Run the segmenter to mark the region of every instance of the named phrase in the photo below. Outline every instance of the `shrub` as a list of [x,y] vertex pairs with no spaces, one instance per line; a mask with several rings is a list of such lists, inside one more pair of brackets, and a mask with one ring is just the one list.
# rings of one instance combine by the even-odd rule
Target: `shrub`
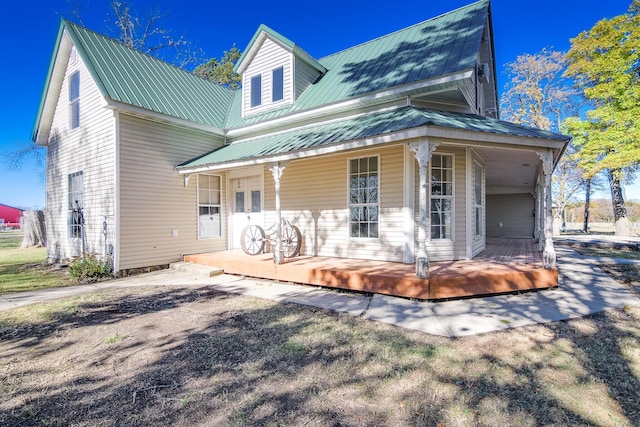
[[93,255],[86,255],[71,264],[69,270],[71,277],[78,281],[92,281],[112,276],[111,267],[108,262],[100,260],[97,256],[92,254]]

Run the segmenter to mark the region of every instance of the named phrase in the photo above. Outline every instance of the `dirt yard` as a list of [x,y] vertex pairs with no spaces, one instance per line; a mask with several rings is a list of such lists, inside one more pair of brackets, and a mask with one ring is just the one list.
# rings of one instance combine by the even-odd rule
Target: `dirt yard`
[[138,288],[103,292],[54,303],[0,312],[0,426],[139,426],[154,425],[188,426],[325,426],[612,425],[625,426],[640,425],[640,309],[611,312],[589,318],[459,339],[440,338],[322,310],[221,293],[207,288]]

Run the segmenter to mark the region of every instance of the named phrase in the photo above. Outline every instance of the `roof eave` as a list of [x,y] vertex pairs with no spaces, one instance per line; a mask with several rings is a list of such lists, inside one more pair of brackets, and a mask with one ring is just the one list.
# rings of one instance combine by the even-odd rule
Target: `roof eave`
[[225,135],[224,129],[214,126],[188,120],[187,120],[164,114],[108,98],[105,98],[107,108],[114,110],[129,112],[135,115],[141,115],[156,121],[170,124],[181,127],[193,129],[217,135],[218,136],[224,137]]

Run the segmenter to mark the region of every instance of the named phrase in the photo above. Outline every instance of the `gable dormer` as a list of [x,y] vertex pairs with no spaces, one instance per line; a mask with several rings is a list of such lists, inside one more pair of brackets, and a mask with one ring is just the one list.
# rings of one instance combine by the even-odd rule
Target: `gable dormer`
[[266,26],[261,25],[238,61],[234,70],[242,75],[242,117],[293,104],[298,97],[327,70],[313,58],[293,42]]

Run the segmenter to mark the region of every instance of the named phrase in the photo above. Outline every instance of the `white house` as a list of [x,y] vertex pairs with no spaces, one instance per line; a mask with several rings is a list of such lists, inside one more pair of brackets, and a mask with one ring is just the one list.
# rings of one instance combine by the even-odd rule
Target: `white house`
[[427,276],[428,261],[470,259],[485,249],[486,236],[537,237],[544,247],[545,267],[555,269],[555,255],[551,238],[551,174],[570,137],[499,120],[490,1],[481,0],[467,6],[317,60],[288,38],[265,26],[258,28],[235,67],[242,76],[242,88],[234,91],[205,80],[68,21],[62,21],[34,131],[34,141],[47,147],[47,223],[48,257],[53,260],[93,253],[112,259],[115,272],[171,263],[190,253],[223,251],[240,247],[240,233],[247,223],[269,225],[282,216],[297,224],[303,236],[303,254],[381,260],[416,265],[417,276]]

